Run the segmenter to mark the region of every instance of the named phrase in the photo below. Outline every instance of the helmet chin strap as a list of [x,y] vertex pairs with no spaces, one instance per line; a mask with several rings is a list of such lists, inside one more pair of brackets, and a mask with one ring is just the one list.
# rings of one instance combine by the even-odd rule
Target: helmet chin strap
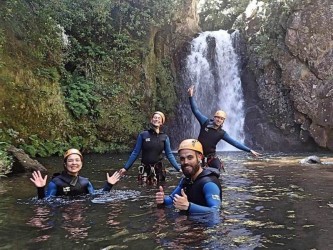
[[155,128],[158,128],[160,126],[155,125],[152,123],[151,122],[151,126]]
[[215,128],[222,128],[223,124],[219,125],[217,125],[214,121],[213,123]]

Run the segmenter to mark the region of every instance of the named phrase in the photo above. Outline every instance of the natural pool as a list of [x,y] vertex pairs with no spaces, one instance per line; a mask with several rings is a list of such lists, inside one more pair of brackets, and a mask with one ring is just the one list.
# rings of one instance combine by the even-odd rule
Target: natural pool
[[[55,199],[49,202],[40,202],[35,199],[36,191],[29,179],[30,173],[0,180],[0,249],[333,249],[333,237],[331,231],[333,220],[333,157],[328,155],[319,155],[325,164],[319,165],[299,165],[298,160],[310,154],[295,155],[269,154],[257,160],[241,152],[223,152],[226,171],[221,178],[223,185],[223,207],[217,216],[188,217],[168,208],[158,209],[153,200],[158,187],[152,186],[138,186],[136,178],[137,166],[133,166],[126,177],[114,187],[110,194],[71,200]],[[128,155],[85,155],[84,165],[82,175],[90,178],[96,189],[102,188],[107,170],[111,172],[122,167]],[[53,173],[61,170],[62,160],[59,156],[39,160]],[[167,180],[163,185],[167,194],[177,185],[180,174],[170,170]]]

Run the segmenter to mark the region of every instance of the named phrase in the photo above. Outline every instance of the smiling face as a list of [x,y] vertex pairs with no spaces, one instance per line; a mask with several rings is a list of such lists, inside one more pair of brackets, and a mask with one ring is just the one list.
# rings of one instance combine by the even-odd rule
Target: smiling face
[[162,116],[156,113],[155,113],[151,119],[151,124],[155,127],[161,127],[163,125],[163,121]]
[[217,116],[214,116],[214,123],[217,127],[221,126],[222,127],[225,120],[225,118]]
[[194,179],[198,176],[202,169],[201,168],[201,161],[202,155],[193,150],[187,149],[183,149],[179,151],[179,155],[181,167],[183,174],[187,177]]
[[65,168],[70,175],[77,176],[83,165],[82,161],[80,156],[76,154],[72,154],[68,156],[65,162]]

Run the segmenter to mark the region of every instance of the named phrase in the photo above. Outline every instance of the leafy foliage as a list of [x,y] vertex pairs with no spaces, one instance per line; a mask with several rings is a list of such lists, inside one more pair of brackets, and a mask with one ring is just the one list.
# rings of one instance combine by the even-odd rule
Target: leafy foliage
[[[263,7],[263,11],[265,14],[258,17],[262,19],[260,23],[261,24],[257,29],[256,36],[254,37],[248,42],[249,46],[248,46],[250,53],[254,53],[255,57],[261,58],[263,62],[268,62],[276,57],[279,52],[278,52],[284,45],[285,30],[284,27],[290,14],[292,7],[298,1],[290,0],[292,1],[280,2],[267,2]],[[255,71],[258,69],[254,68],[253,70]]]
[[158,65],[157,74],[157,102],[156,109],[158,110],[162,110],[167,113],[172,114],[174,110],[173,109],[174,106],[176,101],[176,94],[174,91],[170,91],[170,86],[172,86],[174,81],[170,70],[171,66],[170,67],[171,61],[166,59],[165,59]]
[[4,6],[2,9],[0,19],[4,27],[11,31],[16,37],[18,37],[21,43],[26,45],[30,49],[23,52],[25,53],[29,53],[31,57],[47,65],[58,65],[61,61],[61,54],[60,52],[63,47],[63,44],[61,40],[61,31],[55,20],[50,17],[50,12],[46,11],[42,8],[42,0],[30,1],[24,1],[20,0],[18,1],[5,1]]
[[203,30],[217,30],[222,29],[226,30],[231,29],[236,19],[240,14],[244,12],[246,8],[250,1],[251,0],[205,0],[200,12],[200,25]]
[[81,76],[73,75],[68,75],[66,79],[62,82],[65,99],[67,106],[71,111],[75,118],[79,119],[84,116],[88,116],[92,119],[97,119],[99,112],[96,108],[97,104],[99,100],[94,94],[93,87],[94,89],[94,83],[88,80]]
[[[5,41],[5,37],[3,29],[0,28],[0,56],[3,52],[3,48]],[[0,58],[0,69],[3,63],[2,59],[1,61],[1,55]]]
[[[24,137],[19,143],[16,138],[6,133],[6,140],[19,145],[32,155],[44,156],[63,152],[67,146],[76,145],[80,148],[102,152],[106,150],[122,150],[125,146],[142,127],[147,117],[146,113],[159,107],[168,107],[163,111],[171,112],[173,105],[173,79],[169,64],[162,64],[158,61],[150,66],[145,65],[148,56],[154,53],[151,47],[152,34],[169,24],[182,1],[178,0],[150,0],[138,1],[126,0],[122,1],[106,0],[17,0],[17,1],[0,1],[0,50],[5,45],[7,55],[20,63],[17,67],[23,77],[17,81],[32,83],[27,86],[33,95],[44,94],[35,87],[41,84],[56,95],[42,101],[43,110],[30,110],[31,118],[35,112],[43,112],[43,116],[52,121],[57,113],[47,109],[47,103],[57,103],[60,108],[57,112],[63,112],[63,99],[72,116],[62,113],[64,130],[51,131],[47,128]],[[28,128],[18,129],[20,133],[29,131],[28,126],[33,126],[33,119],[28,117],[23,124]],[[7,77],[6,82],[8,89],[17,84],[15,79]],[[59,97],[58,81],[60,83],[63,96]],[[10,73],[17,74],[16,69],[6,69]],[[152,86],[148,94],[144,87]],[[19,127],[13,126],[13,132]]]
[[7,152],[7,148],[9,145],[8,143],[0,141],[0,177],[2,177],[11,172],[13,161],[12,156],[8,155]]

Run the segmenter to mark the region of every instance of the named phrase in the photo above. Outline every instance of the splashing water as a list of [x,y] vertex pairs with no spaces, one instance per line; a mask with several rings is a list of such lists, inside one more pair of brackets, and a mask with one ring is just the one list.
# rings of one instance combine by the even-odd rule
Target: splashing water
[[[233,47],[232,40],[238,33],[237,31],[230,35],[226,30],[203,32],[191,42],[191,52],[186,61],[187,76],[191,84],[195,85],[196,92],[194,96],[200,110],[203,114],[210,118],[214,115],[215,111],[221,109],[227,113],[227,118],[223,126],[230,136],[243,144],[244,137],[243,127],[244,123],[243,96],[241,82],[239,74],[238,59]],[[234,151],[238,149],[226,143],[220,142],[217,146],[218,151]],[[197,137],[199,133],[199,124],[192,115],[192,124],[195,124],[192,128],[191,134]]]

